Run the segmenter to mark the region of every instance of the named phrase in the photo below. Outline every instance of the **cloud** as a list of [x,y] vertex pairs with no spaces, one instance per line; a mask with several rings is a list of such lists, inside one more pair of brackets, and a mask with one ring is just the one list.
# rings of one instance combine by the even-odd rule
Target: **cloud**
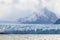
[[[0,20],[5,20],[14,21],[15,20],[16,22],[16,19],[21,18],[27,17],[27,16],[34,15],[34,12],[37,13],[39,16],[44,14],[42,13],[44,12],[40,12],[45,8],[46,8],[51,11],[55,13],[59,19],[60,17],[60,10],[59,12],[60,8],[59,3],[60,5],[59,1],[60,2],[59,0],[48,0],[50,1],[46,0],[17,0],[17,2],[12,0],[4,0],[2,1],[4,2],[0,1]],[[32,17],[33,17],[34,16],[32,16]]]
[[12,3],[12,0],[10,2],[7,0],[2,0],[4,1],[0,1],[0,20],[16,20],[17,17],[17,19],[21,17],[25,17],[33,14],[33,12],[38,12],[36,11],[40,8],[37,7],[39,6],[38,3],[40,3],[36,0],[21,0],[17,1],[17,4],[14,0]]
[[55,13],[58,18],[60,18],[60,0],[45,0],[45,4],[44,4],[46,8]]

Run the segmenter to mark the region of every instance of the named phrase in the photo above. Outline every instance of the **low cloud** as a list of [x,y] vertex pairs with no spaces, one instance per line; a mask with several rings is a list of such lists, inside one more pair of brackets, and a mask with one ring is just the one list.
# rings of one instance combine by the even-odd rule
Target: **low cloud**
[[[46,8],[51,11],[55,13],[58,18],[60,18],[60,10],[59,12],[60,8],[60,0],[17,0],[17,2],[16,2],[12,0],[10,0],[10,2],[7,0],[3,1],[5,2],[0,1],[0,20],[6,20],[7,22],[7,20],[11,21],[15,21],[19,18],[29,17],[30,15],[34,15],[34,13],[38,14],[39,16],[44,14],[42,10],[45,8]],[[33,18],[33,17],[34,16],[30,17]]]

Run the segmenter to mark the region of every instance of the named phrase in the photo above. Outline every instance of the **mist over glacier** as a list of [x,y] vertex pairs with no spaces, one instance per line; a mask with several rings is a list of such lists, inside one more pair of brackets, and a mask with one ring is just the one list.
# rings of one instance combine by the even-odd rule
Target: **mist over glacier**
[[[19,21],[21,17],[22,19],[23,17],[24,21],[27,21],[27,20],[24,19],[27,17],[28,17],[28,22],[29,21],[33,21],[31,20],[36,21],[38,17],[35,16],[37,15],[39,16],[43,19],[40,19],[44,22],[48,22],[45,20],[46,18],[49,22],[49,19],[53,14],[53,18],[52,21],[55,22],[59,17],[60,19],[60,10],[59,12],[60,8],[60,4],[59,6],[60,2],[59,4],[60,0],[8,0],[10,1],[6,0],[1,0],[0,3],[0,20],[5,21],[18,21],[19,18]],[[46,8],[47,9],[46,13],[48,13],[47,16],[44,12]],[[49,14],[49,12],[50,12],[50,13]],[[52,13],[51,14],[51,12],[52,12]],[[49,15],[51,16],[48,16]],[[50,19],[50,21],[51,21],[51,20]],[[47,19],[47,18],[48,18],[48,19]]]

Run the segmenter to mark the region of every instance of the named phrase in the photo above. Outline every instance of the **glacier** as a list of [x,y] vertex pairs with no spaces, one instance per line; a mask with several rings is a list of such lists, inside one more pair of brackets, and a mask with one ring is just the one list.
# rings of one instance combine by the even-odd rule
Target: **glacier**
[[[0,34],[60,34],[60,29],[59,25],[60,27],[59,23],[58,25],[56,24],[52,25],[54,24],[47,24],[49,25],[45,24],[0,24]],[[58,27],[57,28],[57,26],[58,26]]]

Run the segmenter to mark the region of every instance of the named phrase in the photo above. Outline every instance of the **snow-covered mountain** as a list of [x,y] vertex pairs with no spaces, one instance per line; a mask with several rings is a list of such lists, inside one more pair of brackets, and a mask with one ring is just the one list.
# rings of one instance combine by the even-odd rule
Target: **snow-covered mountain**
[[[45,8],[41,13],[41,15],[40,15],[36,13],[35,13],[32,15],[24,18],[20,18],[18,21],[18,22],[23,23],[27,24],[25,23],[32,24],[48,24],[55,23],[58,18],[56,17],[55,13],[52,12]],[[43,12],[43,13],[42,14],[42,12]]]
[[53,24],[60,24],[60,19],[59,19]]

